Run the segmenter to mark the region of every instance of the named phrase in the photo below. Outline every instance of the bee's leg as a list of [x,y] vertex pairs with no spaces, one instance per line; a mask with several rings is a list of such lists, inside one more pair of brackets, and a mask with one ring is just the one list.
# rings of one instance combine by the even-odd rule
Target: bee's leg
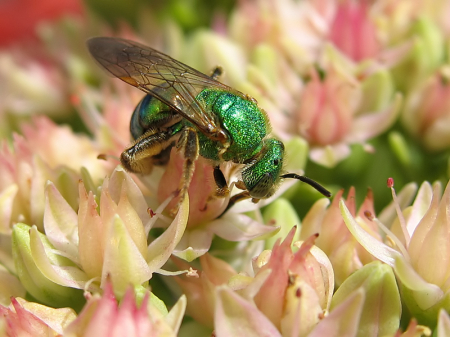
[[186,127],[181,131],[181,135],[177,144],[177,148],[178,148],[182,151],[185,161],[184,161],[182,174],[178,191],[180,197],[177,206],[170,212],[175,215],[178,210],[179,206],[183,201],[185,197],[189,187],[193,174],[195,167],[195,162],[199,155],[199,141],[197,133],[195,129],[191,127]]
[[218,79],[223,73],[223,68],[219,66],[216,66],[213,70],[210,76],[212,79],[217,80],[218,80]]
[[[229,202],[226,208],[220,216],[221,216],[225,213],[235,204],[240,201],[246,200],[251,198],[250,194],[248,191],[244,191],[238,194],[237,194],[230,198]],[[260,200],[256,200],[253,202],[257,202]]]
[[162,131],[157,129],[149,130],[136,140],[135,143],[123,151],[120,158],[122,166],[128,171],[136,173],[141,173],[146,174],[150,173],[153,167],[153,157],[158,155],[168,147],[171,145],[173,134],[171,130]]

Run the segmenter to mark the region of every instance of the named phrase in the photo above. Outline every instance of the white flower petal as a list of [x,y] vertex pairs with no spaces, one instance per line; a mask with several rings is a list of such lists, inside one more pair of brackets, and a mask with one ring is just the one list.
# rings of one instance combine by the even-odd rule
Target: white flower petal
[[82,289],[88,280],[90,278],[80,270],[76,268],[68,268],[70,267],[61,268],[61,266],[56,266],[51,263],[49,258],[47,255],[44,245],[41,240],[39,233],[35,225],[30,230],[30,244],[31,254],[37,267],[42,274],[51,281],[60,285],[73,288]]
[[395,259],[395,263],[394,270],[397,276],[400,280],[404,286],[414,291],[414,297],[418,306],[423,310],[425,310],[429,308],[438,302],[444,295],[443,291],[436,285],[427,282],[414,270],[413,266],[409,263],[401,256],[400,256]]
[[78,234],[78,217],[76,213],[62,196],[52,182],[48,182],[45,191],[45,195],[44,226],[47,237],[54,247],[64,253],[62,254],[76,263],[79,263],[78,254],[78,243],[79,239]]
[[442,308],[441,308],[439,312],[438,324],[437,329],[437,336],[450,336],[450,318],[447,312]]
[[177,335],[179,329],[181,325],[184,315],[186,309],[187,301],[186,295],[183,294],[178,300],[166,316],[165,320],[170,327],[171,327],[173,332]]
[[187,195],[182,204],[180,205],[178,213],[169,227],[164,232],[164,233],[157,238],[148,246],[147,255],[148,266],[152,272],[154,272],[165,264],[182,238],[185,231],[188,219],[189,209],[189,198]]
[[0,233],[7,234],[11,233],[11,220],[12,208],[13,202],[18,190],[18,186],[15,184],[13,184],[3,190],[0,194]]
[[270,234],[273,234],[280,229],[280,227],[263,225],[247,216],[243,214],[233,214],[226,214],[222,217],[213,221],[208,225],[208,229],[217,235],[229,241],[246,241]]
[[174,250],[172,254],[178,257],[189,262],[205,254],[210,248],[213,236],[212,232],[200,229],[198,230],[186,231],[184,235]]
[[321,165],[326,167],[331,168],[337,165],[341,161],[350,155],[351,151],[350,152],[350,147],[346,144],[341,143],[341,144],[328,145],[324,147],[316,148],[312,148],[310,151],[310,156],[311,160]]
[[344,200],[341,199],[339,203],[342,216],[347,227],[352,234],[359,243],[371,254],[375,257],[384,262],[394,268],[396,257],[402,257],[400,253],[376,239],[364,230],[357,222],[353,217],[345,204]]
[[362,143],[380,134],[390,127],[396,120],[399,113],[402,101],[402,95],[398,92],[394,98],[392,104],[387,107],[384,111],[379,112],[367,113],[357,118],[353,121],[352,128],[349,134],[346,138],[346,141],[350,143]]

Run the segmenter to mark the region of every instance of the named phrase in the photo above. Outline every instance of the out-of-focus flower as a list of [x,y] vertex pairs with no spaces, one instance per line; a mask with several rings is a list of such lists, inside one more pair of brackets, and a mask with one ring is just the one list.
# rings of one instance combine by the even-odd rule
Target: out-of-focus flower
[[[53,65],[44,64],[41,60],[33,59],[28,56],[21,55],[17,52],[15,53],[4,53],[0,53],[0,89],[4,96],[0,104],[0,113],[4,119],[9,114],[11,119],[21,120],[19,119],[33,114],[44,114],[61,116],[68,112],[69,105],[67,99],[66,85],[64,75]],[[7,136],[10,131],[9,127],[12,122],[4,122],[0,130],[1,134]]]
[[[330,263],[323,253],[313,246],[315,236],[302,243],[298,243],[299,249],[294,253],[291,247],[293,237],[297,229],[293,228],[281,244],[279,240],[275,245],[273,251],[264,251],[259,257],[255,259],[253,267],[254,277],[242,273],[238,274],[228,265],[224,262],[208,256],[201,257],[202,271],[197,279],[182,276],[176,279],[188,297],[188,312],[203,324],[209,326],[213,326],[213,319],[216,330],[225,329],[224,323],[229,319],[228,315],[234,316],[236,312],[229,307],[224,310],[224,306],[234,305],[230,302],[223,303],[222,295],[230,296],[245,306],[250,305],[256,313],[272,329],[279,330],[284,335],[290,335],[299,328],[302,335],[308,334],[320,320],[324,312],[328,310],[334,285],[333,275]],[[250,321],[242,321],[243,325],[253,324]],[[223,289],[224,285],[228,286],[230,290]],[[230,293],[232,288],[237,294]],[[296,325],[301,321],[301,327]],[[247,318],[253,319],[251,314]],[[235,310],[240,310],[238,305]],[[211,313],[205,316],[205,312]]]
[[439,311],[439,315],[437,329],[437,336],[445,336],[450,335],[450,318],[448,314],[445,309],[440,309]]
[[[231,37],[247,50],[251,51],[264,44],[268,44],[277,50],[290,61],[295,70],[302,72],[313,64],[327,31],[327,26],[322,14],[326,14],[330,9],[321,8],[320,11],[308,1],[297,2],[289,0],[273,1],[260,0],[258,1],[241,1],[232,16],[229,28]],[[327,2],[326,7],[333,8],[332,2]]]
[[21,298],[12,298],[10,307],[0,306],[0,312],[2,319],[6,323],[3,332],[8,336],[59,336],[63,334],[64,328],[70,324],[76,317],[76,313],[71,308],[66,308],[54,309],[40,304],[29,302]]
[[147,291],[143,297],[139,305],[136,303],[137,299],[132,288],[128,288],[119,306],[114,295],[112,284],[107,282],[102,296],[96,294],[89,298],[88,302],[79,315],[71,324],[65,327],[64,332],[64,336],[71,336],[69,337],[94,335],[99,337],[120,336],[130,336],[134,337],[147,336],[176,336],[184,315],[186,304],[186,299],[183,295],[173,307],[170,312],[166,314],[162,313],[154,305],[151,300],[151,294]]
[[73,14],[80,15],[83,11],[82,1],[76,0],[63,0],[55,2],[51,0],[45,0],[38,3],[30,0],[3,1],[0,7],[0,45],[4,46],[26,38],[35,37],[37,26],[41,23],[47,20],[54,20],[68,14]]
[[[328,199],[321,199],[317,201],[303,219],[301,228],[300,239],[303,240],[316,233],[320,234],[315,244],[328,256],[332,264],[335,275],[336,283],[338,286],[353,273],[367,263],[374,261],[374,259],[357,241],[348,230],[340,214],[339,206],[339,202],[343,194],[343,189],[334,196],[333,202],[329,205]],[[347,196],[347,203],[352,214],[363,215],[366,210],[374,213],[373,196],[370,190],[360,208],[356,214],[355,196],[355,189],[351,188]],[[377,229],[372,223],[365,221],[362,225],[372,235],[381,241],[381,236],[377,233]]]
[[430,78],[408,96],[402,116],[402,122],[405,127],[430,150],[437,151],[449,148],[450,144],[450,69],[450,65],[444,65]]
[[361,218],[354,218],[351,214],[343,201],[340,202],[340,208],[346,224],[355,237],[372,255],[393,267],[399,281],[402,297],[408,308],[419,322],[431,326],[435,326],[438,316],[438,312],[442,308],[449,310],[450,297],[447,282],[450,271],[449,264],[449,241],[449,226],[450,222],[447,210],[450,199],[450,184],[448,184],[441,199],[441,183],[435,183],[433,189],[428,182],[424,182],[420,189],[413,205],[398,213],[398,220],[394,222],[390,231],[369,213],[365,213],[386,232],[387,245],[369,234],[360,226]]
[[370,5],[368,1],[362,1],[345,0],[341,1],[337,1],[337,9],[332,23],[330,29],[330,40],[343,52],[349,57],[355,61],[360,61],[369,58],[376,57],[381,47],[377,36],[377,32],[375,23],[369,14]]
[[[333,49],[329,49],[325,68],[322,73],[315,69],[311,70],[309,80],[298,99],[298,107],[291,112],[296,123],[290,123],[291,132],[299,133],[311,145],[310,158],[321,165],[332,167],[350,154],[350,144],[357,143],[362,144],[385,131],[394,123],[400,110],[401,96],[393,94],[392,81],[386,69],[381,69],[372,73],[365,75],[363,80],[358,79],[355,65],[347,62],[338,54]],[[374,91],[369,89],[381,87],[388,91],[377,91],[374,97]]]
[[0,288],[0,304],[5,306],[10,304],[12,297],[24,297],[26,293],[25,289],[16,276],[12,275],[4,266],[0,266],[0,284],[2,285]]
[[0,156],[0,190],[3,194],[4,200],[8,200],[8,208],[4,214],[2,225],[2,233],[8,233],[12,224],[18,221],[37,225],[41,230],[44,210],[44,190],[46,181],[51,180],[56,184],[72,207],[76,208],[78,204],[76,197],[71,192],[75,188],[78,180],[83,174],[78,173],[83,166],[89,170],[90,178],[84,173],[85,178],[97,182],[108,172],[109,165],[97,159],[98,151],[88,137],[74,134],[68,127],[58,126],[43,116],[34,119],[34,123],[30,125],[23,125],[24,137],[15,135],[11,148],[3,141]]
[[401,91],[407,93],[413,90],[424,81],[437,69],[444,58],[444,37],[442,33],[437,27],[435,22],[429,18],[423,17],[419,17],[414,20],[408,31],[407,36],[413,43],[411,50],[407,54],[402,61],[397,64],[392,70],[393,77],[397,88]]
[[[225,284],[237,273],[229,264],[222,260],[214,257],[207,253],[199,258],[202,270],[198,272],[198,276],[194,277],[186,276],[178,276],[174,278],[182,289],[187,298],[187,313],[197,321],[206,326],[212,327],[214,319],[214,291],[215,287]],[[185,269],[189,268],[187,263],[179,260],[175,260],[176,265],[181,269]]]
[[[130,284],[138,287],[146,283],[164,264],[181,238],[187,222],[188,212],[188,199],[183,202],[177,215],[165,232],[147,246],[147,234],[154,222],[147,213],[147,205],[139,189],[131,178],[121,169],[116,169],[110,179],[105,179],[97,205],[93,192],[87,193],[82,182],[79,183],[80,204],[78,214],[72,209],[53,184],[49,183],[46,188],[46,199],[43,225],[46,235],[39,233],[35,226],[15,225],[13,232],[13,250],[18,276],[28,292],[45,303],[51,304],[60,301],[69,300],[71,295],[73,303],[75,295],[70,290],[89,288],[93,290],[103,288],[108,275],[117,295],[121,297]],[[44,293],[41,288],[44,283],[48,285]],[[157,209],[155,213],[160,214],[163,209]]]

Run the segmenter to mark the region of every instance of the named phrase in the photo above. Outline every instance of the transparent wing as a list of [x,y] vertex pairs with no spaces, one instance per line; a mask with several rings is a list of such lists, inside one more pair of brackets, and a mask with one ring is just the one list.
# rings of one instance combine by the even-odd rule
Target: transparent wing
[[118,38],[102,37],[96,37],[87,41],[88,48],[93,57],[108,71],[118,78],[161,100],[195,125],[207,136],[213,139],[219,134],[225,134],[215,114],[206,110],[196,99],[197,95],[204,89],[208,87],[214,87],[229,91],[242,97],[241,93],[174,59],[169,56],[151,48],[132,41]]

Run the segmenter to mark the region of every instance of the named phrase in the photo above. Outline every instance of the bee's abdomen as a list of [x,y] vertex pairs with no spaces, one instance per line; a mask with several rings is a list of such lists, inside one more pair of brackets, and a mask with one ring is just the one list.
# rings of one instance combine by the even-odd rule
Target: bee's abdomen
[[[137,105],[132,115],[130,123],[130,131],[134,141],[144,134],[148,130],[152,128],[159,128],[166,125],[170,122],[176,122],[173,118],[177,115],[170,107],[156,98],[150,95],[146,95]],[[179,116],[178,120],[182,118]]]

